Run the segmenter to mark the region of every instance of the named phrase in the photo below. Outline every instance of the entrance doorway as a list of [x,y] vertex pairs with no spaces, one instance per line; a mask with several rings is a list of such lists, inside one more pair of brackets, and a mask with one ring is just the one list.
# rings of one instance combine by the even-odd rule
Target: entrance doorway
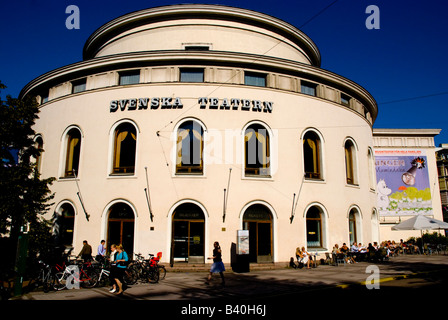
[[205,261],[204,251],[205,220],[203,211],[199,206],[193,203],[185,203],[178,206],[174,211],[172,223],[172,253],[174,261],[182,261],[192,263],[204,263]]
[[249,256],[250,262],[255,262],[260,263],[273,261],[273,248],[272,219],[272,215],[269,209],[265,206],[261,204],[255,204],[247,208],[243,217],[243,230],[249,230]]
[[108,218],[107,245],[107,250],[111,249],[110,248],[111,244],[117,245],[122,244],[124,249],[130,258],[133,257],[134,243],[134,213],[132,209],[128,204],[124,203],[115,203],[110,209]]

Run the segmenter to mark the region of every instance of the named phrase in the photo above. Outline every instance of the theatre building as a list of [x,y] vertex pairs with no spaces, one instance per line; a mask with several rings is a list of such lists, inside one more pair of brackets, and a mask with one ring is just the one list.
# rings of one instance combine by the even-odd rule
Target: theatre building
[[379,220],[376,208],[373,126],[378,110],[374,98],[361,86],[339,75],[320,68],[321,58],[318,48],[309,37],[295,27],[272,16],[239,8],[211,5],[175,5],[148,9],[123,15],[102,26],[88,38],[83,49],[83,60],[46,73],[27,84],[20,95],[36,95],[41,105],[35,140],[44,151],[37,162],[43,177],[57,177],[51,189],[55,194],[54,205],[46,218],[56,217],[54,231],[60,242],[79,252],[85,239],[95,248],[103,238],[108,245],[122,243],[127,253],[163,253],[162,261],[205,263],[212,253],[214,240],[222,245],[224,262],[230,262],[232,244],[237,243],[237,230],[249,230],[249,255],[251,262],[284,262],[294,255],[296,246],[305,246],[311,252],[328,252],[335,244],[380,241]]

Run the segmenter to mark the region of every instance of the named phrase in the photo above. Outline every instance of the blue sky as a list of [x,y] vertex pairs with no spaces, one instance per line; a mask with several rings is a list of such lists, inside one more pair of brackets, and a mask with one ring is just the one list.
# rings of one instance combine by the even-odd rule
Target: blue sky
[[[378,103],[379,113],[374,128],[435,128],[443,130],[435,139],[437,145],[448,142],[448,43],[447,39],[448,25],[447,13],[448,5],[447,0],[392,0],[321,0],[317,1],[289,0],[266,1],[242,0],[206,0],[191,3],[221,4],[259,11],[279,18],[299,28],[317,44],[322,56],[322,68],[336,73],[356,82],[369,91]],[[27,83],[45,72],[82,60],[82,48],[89,35],[106,22],[127,13],[151,7],[183,3],[178,1],[160,0],[143,1],[131,0],[124,1],[110,0],[72,0],[68,1],[22,0],[11,1],[1,0],[1,13],[0,80],[9,87],[1,92],[2,99],[8,94],[16,97]],[[80,10],[80,29],[66,29],[65,22],[68,16],[65,12],[68,5],[77,5]],[[380,29],[367,30],[365,22],[369,16],[365,9],[370,5],[376,5],[380,11]]]

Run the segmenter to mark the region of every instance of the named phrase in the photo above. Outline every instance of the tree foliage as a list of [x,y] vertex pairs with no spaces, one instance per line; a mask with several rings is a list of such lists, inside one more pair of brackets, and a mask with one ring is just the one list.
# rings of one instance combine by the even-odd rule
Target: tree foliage
[[[42,151],[37,146],[34,140],[35,134],[33,126],[38,118],[39,108],[35,98],[27,96],[22,99],[12,98],[9,94],[4,102],[0,97],[0,222],[0,234],[9,235],[12,244],[18,236],[21,227],[29,224],[33,226],[41,222],[40,218],[48,209],[54,196],[49,188],[55,178],[42,179],[36,167],[36,159]],[[0,81],[0,90],[7,88]]]

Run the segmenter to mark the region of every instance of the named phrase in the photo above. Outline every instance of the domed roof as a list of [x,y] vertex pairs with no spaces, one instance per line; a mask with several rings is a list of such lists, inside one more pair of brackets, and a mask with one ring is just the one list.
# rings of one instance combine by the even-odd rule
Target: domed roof
[[[201,43],[213,43],[213,50],[232,52],[241,52],[271,56],[278,58],[294,60],[319,67],[321,62],[320,54],[318,48],[310,38],[298,29],[290,24],[269,15],[245,9],[218,5],[192,4],[184,4],[151,8],[126,14],[111,21],[98,28],[86,41],[83,51],[83,58],[86,60],[101,56],[137,52],[182,49],[179,43],[192,43],[199,38]],[[296,55],[300,58],[295,59]]]

